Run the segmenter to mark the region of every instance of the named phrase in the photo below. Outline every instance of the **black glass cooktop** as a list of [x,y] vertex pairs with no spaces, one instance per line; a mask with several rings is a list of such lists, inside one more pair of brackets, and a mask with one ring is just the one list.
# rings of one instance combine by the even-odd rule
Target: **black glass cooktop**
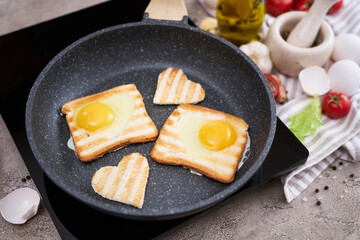
[[176,227],[191,221],[195,216],[199,217],[233,200],[240,194],[254,187],[267,182],[292,170],[305,162],[308,155],[307,149],[300,143],[283,123],[278,119],[275,138],[271,149],[262,166],[247,184],[231,197],[213,207],[198,214],[172,220],[150,221],[129,220],[109,215],[98,211],[77,201],[57,187],[43,172],[33,155],[28,144],[25,131],[25,106],[30,89],[38,75],[48,62],[59,52],[69,44],[90,33],[109,26],[130,22],[141,21],[144,11],[149,1],[111,1],[12,33],[0,37],[0,112],[7,126],[42,197],[43,201],[63,239],[92,239],[97,238],[106,239],[116,236],[132,236],[132,239],[146,239],[164,236]]

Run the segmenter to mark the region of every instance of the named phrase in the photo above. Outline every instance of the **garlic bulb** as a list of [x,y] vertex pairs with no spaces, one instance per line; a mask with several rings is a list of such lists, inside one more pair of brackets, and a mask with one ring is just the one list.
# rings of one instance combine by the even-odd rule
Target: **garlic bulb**
[[205,17],[201,22],[199,27],[203,30],[208,31],[214,34],[217,34],[218,30],[218,26],[217,19],[212,17]]
[[208,8],[212,10],[216,10],[216,8],[218,0],[204,0],[204,5]]
[[240,46],[240,49],[253,60],[263,73],[270,73],[272,69],[273,65],[270,56],[270,52],[268,47],[264,44],[259,41],[252,41],[252,42]]

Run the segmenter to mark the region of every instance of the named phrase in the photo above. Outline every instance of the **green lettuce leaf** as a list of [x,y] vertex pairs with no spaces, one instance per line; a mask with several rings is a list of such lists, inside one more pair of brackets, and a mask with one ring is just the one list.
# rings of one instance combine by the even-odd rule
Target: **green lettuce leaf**
[[321,120],[321,112],[322,112],[320,99],[318,96],[314,96],[316,97],[313,97],[310,104],[302,111],[294,115],[289,117],[290,121],[290,126],[289,124],[290,129],[295,136],[301,141],[302,141],[308,136],[313,134],[317,132],[317,127],[321,126],[323,123]]

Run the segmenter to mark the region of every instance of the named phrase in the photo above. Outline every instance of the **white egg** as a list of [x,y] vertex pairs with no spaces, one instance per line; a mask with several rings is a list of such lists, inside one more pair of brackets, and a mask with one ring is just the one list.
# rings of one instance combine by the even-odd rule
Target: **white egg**
[[330,91],[330,79],[326,72],[322,67],[317,66],[313,66],[303,69],[299,74],[299,78],[300,84],[304,93],[310,96],[314,96],[316,95],[320,96],[325,94]]
[[336,62],[332,65],[328,71],[328,74],[330,78],[331,89],[332,91],[341,92],[350,97],[351,96],[356,93],[356,92],[360,86],[360,69],[358,65],[354,61],[350,60],[341,60]]
[[331,57],[334,61],[338,61],[340,60],[347,59],[355,61],[356,63],[360,65],[360,37],[354,34],[351,34],[348,33],[339,35],[335,38],[334,48]]
[[20,188],[10,193],[6,196],[0,201],[0,208],[1,214],[5,220],[11,223],[16,224],[23,224],[37,213],[40,202],[40,197],[37,191],[33,189],[29,188]]

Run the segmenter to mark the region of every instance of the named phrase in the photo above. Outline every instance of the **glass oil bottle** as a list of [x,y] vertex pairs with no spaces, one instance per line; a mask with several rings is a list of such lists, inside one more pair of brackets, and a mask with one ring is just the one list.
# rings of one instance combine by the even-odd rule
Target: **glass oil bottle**
[[260,40],[260,32],[266,10],[265,7],[264,0],[218,0],[216,12],[216,16],[218,23],[220,35],[227,40],[238,46],[249,42],[253,40]]

